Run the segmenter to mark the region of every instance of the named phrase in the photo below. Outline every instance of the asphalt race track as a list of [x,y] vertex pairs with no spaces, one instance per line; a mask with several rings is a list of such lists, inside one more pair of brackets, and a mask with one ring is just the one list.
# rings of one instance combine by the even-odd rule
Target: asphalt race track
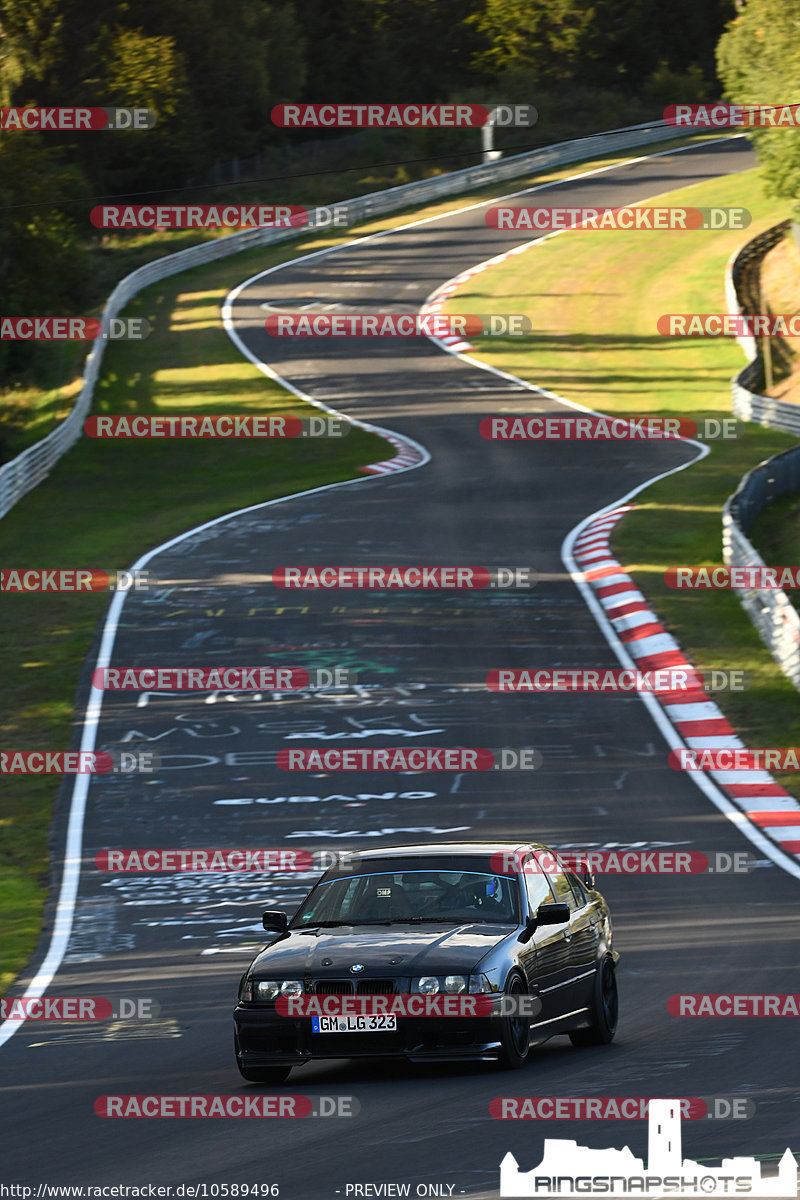
[[[280,1093],[357,1098],[357,1116],[284,1120],[105,1119],[93,1112],[96,1097],[112,1094],[248,1094],[265,1090],[241,1081],[233,1059],[231,1017],[238,979],[261,938],[261,907],[294,908],[310,876],[104,874],[93,865],[96,853],[110,847],[288,847],[329,850],[439,839],[532,838],[557,846],[660,846],[732,853],[753,848],[687,778],[669,768],[662,738],[639,699],[617,695],[493,695],[483,684],[493,667],[618,666],[560,559],[562,540],[579,521],[648,478],[694,456],[686,444],[501,443],[479,438],[478,420],[494,413],[558,411],[558,404],[446,354],[425,339],[275,339],[263,332],[264,304],[308,311],[415,311],[443,280],[527,238],[485,228],[482,206],[288,266],[249,283],[234,300],[234,327],[251,354],[318,401],[417,440],[432,456],[425,466],[264,506],[207,528],[159,553],[148,565],[167,586],[126,599],[111,662],[120,666],[338,665],[357,671],[360,685],[339,698],[327,692],[277,696],[106,693],[97,745],[154,748],[163,765],[152,779],[92,776],[73,932],[49,994],[156,998],[155,1020],[92,1025],[26,1023],[0,1049],[4,1176],[9,1183],[277,1183],[285,1200],[345,1197],[347,1184],[440,1185],[442,1195],[497,1196],[500,1159],[510,1149],[525,1170],[539,1161],[545,1135],[647,1152],[646,1122],[502,1122],[489,1116],[489,1102],[497,1096],[747,1096],[757,1105],[749,1121],[683,1122],[684,1154],[713,1164],[732,1153],[778,1157],[798,1140],[797,1056],[790,1021],[677,1019],[667,1015],[667,997],[678,992],[800,992],[796,934],[798,882],[765,859],[749,874],[605,877],[600,883],[614,914],[622,1004],[620,1032],[613,1046],[576,1050],[564,1037],[535,1050],[522,1072],[500,1073],[488,1065],[416,1066],[340,1062],[297,1069]],[[544,760],[536,772],[292,775],[276,767],[279,748],[324,742],[339,746],[410,745],[535,746]],[[534,567],[540,582],[528,592],[282,592],[264,578],[279,565],[300,564],[468,564]],[[716,176],[726,204],[725,176],[754,164],[743,139],[655,158],[547,189],[541,204],[616,206]],[[61,791],[53,844],[62,855],[71,788]],[[93,660],[86,664],[81,694],[87,697]]]

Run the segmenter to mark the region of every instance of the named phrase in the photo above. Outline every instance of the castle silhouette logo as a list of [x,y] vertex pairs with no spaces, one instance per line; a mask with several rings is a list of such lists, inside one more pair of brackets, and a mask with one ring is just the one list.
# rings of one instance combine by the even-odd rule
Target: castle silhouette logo
[[652,1099],[649,1106],[648,1162],[635,1158],[629,1148],[600,1150],[579,1146],[573,1140],[545,1139],[541,1164],[529,1171],[521,1173],[514,1155],[507,1153],[500,1166],[500,1196],[504,1198],[520,1197],[565,1198],[601,1195],[607,1200],[629,1200],[630,1196],[663,1197],[702,1197],[741,1196],[769,1198],[798,1197],[797,1160],[788,1148],[781,1158],[777,1176],[762,1177],[761,1162],[752,1157],[724,1158],[720,1167],[712,1168],[682,1157],[680,1101],[676,1099]]

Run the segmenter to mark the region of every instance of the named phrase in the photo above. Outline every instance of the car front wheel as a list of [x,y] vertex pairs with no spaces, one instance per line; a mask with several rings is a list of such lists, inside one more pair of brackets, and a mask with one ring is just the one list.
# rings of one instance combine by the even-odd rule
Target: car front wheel
[[[530,1033],[530,1018],[524,1015],[518,1016],[512,1014],[501,1017],[500,1039],[501,1045],[498,1057],[499,1066],[504,1069],[517,1069],[523,1066],[528,1056]],[[513,974],[509,979],[504,990],[504,996],[511,998],[518,1002],[529,993],[520,975]]]
[[577,1046],[608,1044],[613,1040],[617,1030],[619,1005],[615,966],[611,955],[606,955],[597,969],[590,1013],[591,1023],[590,1027],[570,1031],[569,1036],[573,1044]]

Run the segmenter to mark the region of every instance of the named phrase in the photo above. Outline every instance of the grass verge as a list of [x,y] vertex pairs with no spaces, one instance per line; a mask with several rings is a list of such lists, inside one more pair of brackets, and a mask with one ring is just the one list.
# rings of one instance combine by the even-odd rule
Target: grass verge
[[[525,338],[474,338],[479,358],[577,403],[608,413],[711,418],[730,417],[730,378],[744,364],[736,342],[719,339],[670,339],[659,336],[655,324],[662,313],[725,312],[724,273],[728,256],[749,238],[786,217],[784,205],[764,199],[758,170],[668,193],[659,204],[710,206],[721,203],[746,206],[754,216],[747,233],[726,231],[688,233],[575,231],[551,239],[476,276],[450,299],[449,309],[460,312],[527,312],[536,332]],[[711,454],[693,466],[644,490],[636,499],[637,509],[621,521],[614,536],[615,553],[638,583],[656,613],[700,668],[744,669],[754,684],[744,693],[719,693],[714,697],[747,744],[756,747],[797,745],[800,741],[797,692],[776,665],[731,591],[675,592],[664,584],[664,571],[674,565],[717,565],[721,563],[721,507],[747,470],[760,461],[797,442],[791,436],[748,424],[739,439],[712,442]],[[777,777],[787,789],[800,798],[800,784],[794,775]],[[792,562],[791,555],[769,561]]]

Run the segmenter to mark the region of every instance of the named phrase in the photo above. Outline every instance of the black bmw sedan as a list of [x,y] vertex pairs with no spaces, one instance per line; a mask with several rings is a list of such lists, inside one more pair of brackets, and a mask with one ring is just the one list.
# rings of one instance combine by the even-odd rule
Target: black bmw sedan
[[483,842],[396,847],[361,851],[328,868],[290,921],[283,912],[264,911],[263,927],[273,935],[242,977],[234,1015],[236,1060],[241,1074],[249,1081],[276,1085],[286,1079],[293,1066],[324,1058],[393,1057],[414,1061],[493,1060],[506,1068],[522,1067],[532,1046],[558,1034],[568,1035],[575,1045],[609,1043],[615,1035],[619,1013],[610,910],[588,874],[579,880],[545,845]]

